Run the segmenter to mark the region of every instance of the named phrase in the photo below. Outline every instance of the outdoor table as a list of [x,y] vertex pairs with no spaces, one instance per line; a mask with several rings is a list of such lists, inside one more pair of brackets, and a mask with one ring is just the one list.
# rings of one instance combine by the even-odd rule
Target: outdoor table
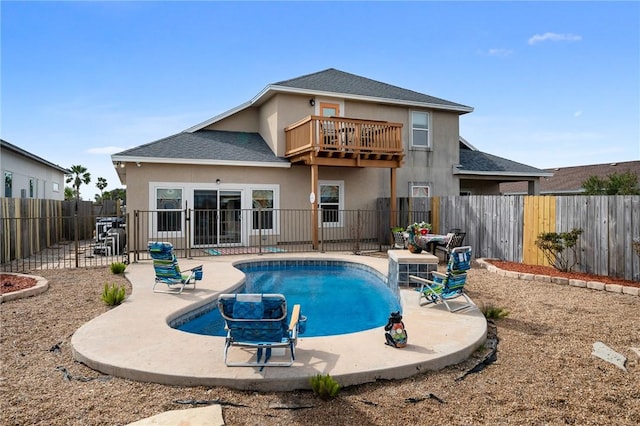
[[424,235],[417,235],[414,237],[419,248],[420,247],[430,247],[431,253],[435,255],[436,246],[440,244],[445,246],[448,242],[450,237],[447,235],[433,234],[429,233]]

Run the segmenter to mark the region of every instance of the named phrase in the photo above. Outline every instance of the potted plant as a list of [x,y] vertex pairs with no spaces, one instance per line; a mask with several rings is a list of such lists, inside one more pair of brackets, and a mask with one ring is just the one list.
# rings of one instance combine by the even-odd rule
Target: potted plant
[[406,228],[409,235],[409,241],[407,247],[412,253],[420,253],[423,249],[416,240],[417,236],[427,235],[432,229],[432,225],[423,221],[421,222],[416,222]]
[[405,235],[405,228],[401,227],[392,227],[391,230],[395,248],[399,248],[401,249],[406,248],[407,239]]

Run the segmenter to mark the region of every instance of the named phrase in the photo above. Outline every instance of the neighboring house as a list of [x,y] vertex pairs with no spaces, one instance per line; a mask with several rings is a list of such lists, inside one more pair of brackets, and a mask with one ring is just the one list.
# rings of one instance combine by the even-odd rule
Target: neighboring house
[[52,163],[4,140],[0,139],[0,164],[4,185],[1,196],[8,198],[26,198],[41,199],[64,200],[64,192],[65,174],[70,173],[67,169]]
[[[549,169],[545,169],[553,175],[543,178],[540,182],[540,195],[578,195],[584,193],[584,189],[582,185],[589,177],[594,176],[604,179],[613,174],[623,174],[628,172],[635,173],[640,181],[640,161],[628,161],[626,162],[608,163]],[[526,185],[519,183],[504,183],[500,185],[500,190],[503,195],[519,195],[527,193]]]
[[523,188],[523,194],[539,195],[540,178],[545,179],[554,175],[549,172],[486,153],[479,151],[461,136],[460,141],[459,166],[455,168],[453,173],[460,178],[460,195],[499,195],[503,182],[512,182]]
[[[498,193],[498,182],[514,180],[537,181],[544,172],[495,157],[477,152],[469,154],[459,148],[459,116],[474,111],[471,107],[333,69],[323,71],[269,85],[248,102],[172,136],[112,155],[112,160],[122,183],[127,185],[128,210],[167,210],[158,215],[150,231],[169,237],[181,237],[183,232],[179,215],[181,209],[250,209],[259,207],[273,209],[313,209],[315,222],[318,208],[322,208],[324,226],[346,227],[339,214],[331,214],[330,210],[374,210],[378,198],[389,198],[394,211],[396,197],[421,197],[459,194],[461,189],[475,194]],[[235,243],[242,243],[255,234],[256,224],[252,224]],[[277,233],[278,221],[269,221],[270,230]]]

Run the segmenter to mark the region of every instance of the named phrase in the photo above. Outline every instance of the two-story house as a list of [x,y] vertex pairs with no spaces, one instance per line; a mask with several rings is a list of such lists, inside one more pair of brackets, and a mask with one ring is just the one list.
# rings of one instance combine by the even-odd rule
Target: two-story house
[[[312,224],[318,221],[317,209],[322,209],[322,220],[325,225],[337,227],[346,226],[336,211],[361,209],[374,210],[377,198],[389,198],[394,211],[396,197],[418,197],[460,194],[460,180],[467,180],[465,187],[486,189],[486,185],[472,185],[470,178],[487,179],[487,170],[466,169],[460,162],[459,116],[474,111],[471,107],[333,69],[323,71],[268,85],[250,101],[177,134],[112,155],[112,160],[123,184],[127,186],[128,210],[160,210],[149,232],[179,239],[184,233],[180,209],[311,209],[314,213]],[[255,223],[239,232],[240,224],[213,228],[212,244],[246,242],[258,227]],[[528,168],[525,173],[494,177],[494,187],[488,193],[497,193],[499,180],[537,180],[539,169]],[[278,233],[278,217],[269,216],[259,227]],[[202,230],[190,230],[200,236]]]

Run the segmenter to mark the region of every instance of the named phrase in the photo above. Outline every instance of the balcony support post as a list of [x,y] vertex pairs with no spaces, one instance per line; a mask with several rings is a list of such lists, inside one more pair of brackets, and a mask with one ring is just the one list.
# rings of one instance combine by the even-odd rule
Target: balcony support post
[[316,164],[311,164],[311,194],[315,194],[309,197],[312,205],[312,221],[311,225],[312,229],[312,240],[313,248],[315,251],[318,247],[318,200],[321,194],[317,194],[318,188],[318,180],[319,166]]
[[397,204],[396,185],[396,168],[390,168],[390,227],[392,228],[397,226],[396,219],[397,221],[397,207],[396,202]]

